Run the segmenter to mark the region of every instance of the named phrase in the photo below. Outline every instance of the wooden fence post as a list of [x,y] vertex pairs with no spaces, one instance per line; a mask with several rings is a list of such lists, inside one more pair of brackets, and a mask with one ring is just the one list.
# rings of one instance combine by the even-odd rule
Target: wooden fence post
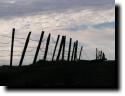
[[52,62],[53,61],[56,50],[58,43],[60,36],[61,35],[58,35],[57,39],[54,50],[52,58]]
[[13,28],[12,33],[12,37],[11,46],[11,50],[10,63],[10,68],[12,66],[13,60],[13,53],[14,41],[15,32],[15,28]]
[[77,51],[78,45],[78,41],[77,39],[75,46],[74,58],[75,62],[77,59]]
[[45,51],[43,60],[45,61],[46,59],[48,50],[50,39],[51,34],[50,33],[47,39]]
[[99,55],[98,53],[99,57],[99,61],[101,58],[101,51],[99,49]]
[[37,48],[33,62],[33,64],[35,64],[37,60],[38,55],[42,41],[44,35],[44,31],[42,31],[40,38],[39,43],[37,47]]
[[68,53],[68,57],[67,59],[69,62],[70,58],[71,48],[72,41],[72,38],[70,38],[69,47]]
[[64,61],[65,52],[65,48],[66,36],[64,36],[63,39],[63,44],[62,57],[62,61]]
[[30,31],[27,37],[26,41],[22,54],[20,61],[19,66],[22,66],[23,61],[25,54],[29,41],[31,33]]
[[83,47],[82,45],[81,47],[79,57],[79,61],[81,59],[81,55]]
[[96,60],[98,60],[98,49],[96,47]]
[[63,46],[63,42],[64,38],[63,40],[64,36],[62,36],[62,40],[61,41],[59,50],[56,60],[58,61],[60,56],[61,50]]
[[103,57],[102,49],[100,55],[101,61],[102,59],[102,55]]
[[73,47],[71,59],[72,62],[74,58],[74,54],[76,43],[76,42],[74,42]]

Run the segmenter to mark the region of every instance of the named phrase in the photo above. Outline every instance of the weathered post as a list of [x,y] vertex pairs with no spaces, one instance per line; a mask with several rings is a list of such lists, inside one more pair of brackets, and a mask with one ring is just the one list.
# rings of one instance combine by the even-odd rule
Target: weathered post
[[64,36],[63,39],[63,44],[62,57],[62,61],[64,61],[65,52],[65,48],[66,36]]
[[64,36],[63,35],[61,41],[58,54],[56,60],[58,61],[60,56],[61,50],[63,46],[63,42],[64,38],[63,40]]
[[105,61],[106,60],[105,57],[104,51],[102,55],[102,60]]
[[102,54],[103,56],[102,51],[101,49],[100,58],[102,61]]
[[79,61],[81,59],[81,55],[83,47],[82,45],[81,47],[79,57]]
[[15,28],[13,28],[12,33],[12,37],[11,46],[11,50],[10,63],[10,68],[12,66],[13,60],[13,53],[14,41],[15,32]]
[[72,62],[74,58],[74,54],[76,43],[76,42],[74,42],[73,47],[71,59]]
[[98,60],[98,49],[96,47],[96,60]]
[[29,41],[31,33],[30,31],[27,37],[26,41],[22,54],[20,61],[19,66],[22,66],[23,61],[25,54]]
[[52,62],[53,61],[56,50],[58,43],[60,36],[61,35],[58,35],[57,39],[54,50],[52,58]]
[[50,33],[47,39],[45,51],[43,60],[45,61],[47,56],[48,50],[50,39],[51,34]]
[[67,61],[71,60],[70,59],[71,47],[72,42],[72,38],[70,38],[69,46],[68,55]]
[[35,64],[37,60],[38,55],[42,41],[44,35],[44,31],[42,31],[40,38],[39,43],[37,47],[37,48],[34,59],[33,64]]
[[77,51],[78,45],[78,41],[77,39],[75,46],[74,58],[75,62],[77,59]]
[[98,50],[98,61],[100,58],[100,50]]
[[99,51],[99,58],[101,61],[101,51]]

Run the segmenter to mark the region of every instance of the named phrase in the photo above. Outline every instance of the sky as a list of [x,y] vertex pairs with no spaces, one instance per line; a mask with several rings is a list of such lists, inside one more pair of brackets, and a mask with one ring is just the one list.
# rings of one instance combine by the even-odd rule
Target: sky
[[[16,28],[16,33],[15,37],[20,38],[26,38],[27,35],[30,30],[32,32],[30,40],[29,47],[37,47],[38,41],[40,37],[41,31],[44,30],[45,34],[44,39],[41,46],[41,50],[39,54],[38,60],[43,58],[42,56],[43,54],[46,41],[46,39],[49,33],[51,33],[51,43],[49,47],[49,52],[48,59],[51,59],[51,57],[56,39],[58,34],[59,35],[66,35],[67,37],[66,50],[68,50],[69,37],[73,39],[73,41],[78,40],[79,42],[78,53],[79,51],[81,46],[83,46],[82,59],[85,59],[90,60],[95,59],[95,49],[97,48],[104,51],[107,58],[107,59],[114,60],[115,58],[115,0],[0,0],[0,36],[0,49],[0,65],[9,64],[9,61],[11,38],[6,37],[2,37],[3,35],[6,36],[5,35],[10,37],[12,33],[12,28]],[[17,55],[21,55],[23,48],[18,46],[24,46],[25,40],[21,40],[17,39],[16,41],[15,39],[14,50],[14,64],[17,65],[21,57]],[[29,54],[27,51],[25,59],[23,63],[28,64],[32,63],[36,49],[30,48],[28,48]],[[67,53],[65,53],[65,56],[67,56]],[[33,56],[28,56],[28,55],[32,55]]]

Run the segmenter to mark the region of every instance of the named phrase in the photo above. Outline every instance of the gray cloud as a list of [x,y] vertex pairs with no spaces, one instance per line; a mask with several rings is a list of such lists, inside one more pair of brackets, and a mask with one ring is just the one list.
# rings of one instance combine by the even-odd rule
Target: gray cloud
[[[28,0],[30,1],[24,0],[0,0],[0,27],[1,25],[0,34],[1,35],[5,34],[11,36],[11,31],[14,26],[16,29],[16,37],[21,37],[26,38],[27,35],[29,31],[32,31],[31,39],[35,40],[39,40],[39,38],[42,28],[45,32],[44,40],[48,35],[50,32],[55,41],[56,39],[58,34],[67,36],[67,41],[71,37],[75,40],[79,40],[79,45],[83,45],[84,50],[83,53],[82,59],[95,59],[95,48],[99,48],[101,51],[101,49],[106,53],[106,57],[109,59],[115,59],[115,25],[115,11],[114,4],[115,6],[114,0],[69,0],[71,1],[65,0]],[[18,45],[22,46],[25,44],[18,41],[15,44],[14,51],[18,51],[18,50],[22,52],[23,49],[19,48]],[[0,65],[7,63],[8,65],[9,57],[6,57],[2,58],[1,56],[0,61]],[[33,57],[30,57],[26,56],[24,64],[28,64],[32,63]],[[38,42],[30,41],[29,46],[37,46]],[[20,57],[14,57],[14,64],[18,64],[19,62]],[[0,40],[4,42],[9,42],[10,40],[11,39],[2,38],[1,36]],[[52,48],[54,48],[52,43],[50,43],[50,52],[54,52]],[[6,49],[10,48],[10,45],[9,45],[2,48],[0,49]],[[2,51],[0,55],[10,55],[10,53],[2,53]],[[31,52],[26,54],[34,54],[36,50],[35,49]],[[28,51],[32,50],[29,47]],[[43,57],[41,56],[38,58],[40,59]],[[48,13],[49,11],[49,14],[45,14],[46,12]],[[14,17],[10,19],[8,19],[10,17]],[[53,40],[49,41],[53,43]],[[41,50],[39,54],[42,54]],[[26,42],[24,41],[21,40],[21,42]],[[1,44],[0,44],[1,47],[3,45]],[[88,57],[85,54],[87,53]],[[15,53],[13,54],[17,54],[19,53]],[[43,12],[44,14],[40,13]]]
[[101,23],[92,25],[82,24],[83,23],[79,24],[81,25],[73,24],[69,26],[66,27],[68,28],[63,28],[58,30],[63,30],[75,32],[82,30],[84,30],[88,29],[89,31],[89,28],[101,29],[99,30],[103,29],[108,28],[114,29],[115,27],[115,21],[113,21],[109,22]]
[[39,12],[48,12],[46,11],[53,12],[58,12],[62,11],[66,9],[82,8],[87,7],[104,8],[106,8],[111,7],[115,5],[115,0],[3,0],[5,1],[1,0],[0,1],[0,15],[1,19],[3,17],[16,16],[27,15]]

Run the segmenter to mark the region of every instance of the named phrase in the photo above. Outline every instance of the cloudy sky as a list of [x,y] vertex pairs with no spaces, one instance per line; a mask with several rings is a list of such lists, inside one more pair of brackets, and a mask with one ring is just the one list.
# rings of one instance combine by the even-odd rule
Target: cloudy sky
[[[50,32],[52,35],[50,48],[49,53],[48,59],[51,57],[53,48],[54,48],[54,44],[58,34],[67,36],[67,46],[68,44],[69,38],[72,37],[74,41],[77,40],[79,41],[79,50],[81,45],[83,48],[82,59],[95,59],[95,48],[99,48],[99,49],[104,51],[107,58],[110,59],[115,59],[115,0],[0,0],[0,36],[0,49],[0,63],[1,65],[5,64],[9,64],[9,60],[11,39],[8,37],[3,37],[3,35],[6,36],[11,36],[11,34],[12,28],[16,28],[16,37],[19,38],[26,38],[27,35],[29,31],[32,31],[31,38],[32,39],[29,44],[29,47],[36,47],[42,30],[46,31],[45,32],[44,40],[41,47],[40,55],[38,59],[42,58],[42,56],[44,49],[46,38]],[[19,47],[24,45],[25,40],[21,40],[17,39],[16,41],[15,39],[14,58],[14,64],[18,64],[20,57],[21,53],[23,48]],[[28,48],[29,54],[27,51],[24,63],[28,64],[32,62],[33,56],[35,54],[35,48]],[[37,41],[32,41],[32,40],[36,40]],[[68,46],[66,49],[68,50]],[[28,56],[28,55],[32,55],[32,56]],[[67,56],[67,52],[66,55],[64,56]]]

